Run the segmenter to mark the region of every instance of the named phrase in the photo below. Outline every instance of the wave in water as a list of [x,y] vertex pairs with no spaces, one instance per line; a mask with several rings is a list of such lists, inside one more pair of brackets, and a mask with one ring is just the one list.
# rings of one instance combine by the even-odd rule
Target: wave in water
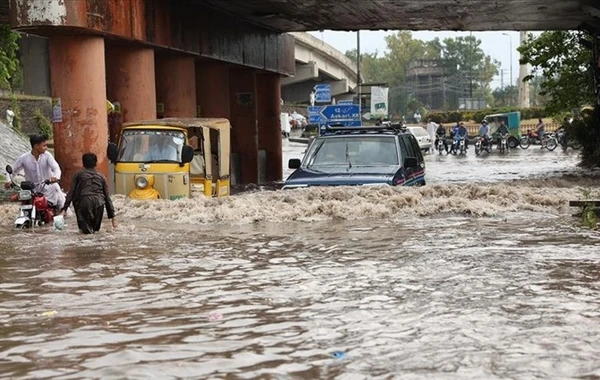
[[[274,222],[327,220],[336,219],[351,220],[369,218],[392,218],[404,216],[430,216],[438,214],[464,214],[476,216],[495,216],[509,212],[535,211],[558,215],[571,212],[568,205],[569,200],[582,199],[585,188],[599,194],[598,180],[594,178],[577,178],[561,177],[497,184],[439,184],[416,188],[394,187],[330,187],[254,192],[223,198],[207,198],[200,196],[188,199],[173,201],[162,200],[152,201],[136,201],[117,194],[113,198],[118,217],[122,219],[144,219],[181,224],[246,224],[264,221]],[[11,225],[19,208],[16,204],[0,205],[1,225]]]

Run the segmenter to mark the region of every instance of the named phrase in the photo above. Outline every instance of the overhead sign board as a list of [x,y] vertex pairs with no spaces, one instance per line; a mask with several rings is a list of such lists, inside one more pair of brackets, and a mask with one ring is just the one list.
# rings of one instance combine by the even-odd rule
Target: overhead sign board
[[333,124],[342,124],[346,126],[361,126],[362,124],[360,117],[360,110],[358,105],[341,105],[316,106],[308,107],[307,112],[308,110],[309,123],[314,124],[326,125]]
[[327,103],[331,102],[331,85],[327,84],[319,84],[314,86],[315,94],[315,102],[320,103]]

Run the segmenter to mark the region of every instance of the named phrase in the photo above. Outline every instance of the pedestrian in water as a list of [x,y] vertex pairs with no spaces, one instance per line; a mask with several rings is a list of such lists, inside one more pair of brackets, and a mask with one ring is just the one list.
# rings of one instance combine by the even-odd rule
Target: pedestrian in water
[[67,195],[64,207],[61,213],[64,217],[68,208],[72,201],[77,219],[78,226],[81,232],[85,234],[91,234],[99,231],[101,226],[105,206],[108,218],[111,219],[112,227],[116,229],[116,221],[114,213],[114,208],[109,193],[106,179],[103,174],[96,170],[97,160],[96,154],[92,153],[85,153],[82,157],[82,161],[84,169],[78,171],[73,175],[70,189]]

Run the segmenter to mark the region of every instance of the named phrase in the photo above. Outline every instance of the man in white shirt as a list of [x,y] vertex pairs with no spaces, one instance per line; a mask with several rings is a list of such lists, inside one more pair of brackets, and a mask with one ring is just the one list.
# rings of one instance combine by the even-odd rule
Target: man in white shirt
[[436,141],[436,131],[438,127],[437,123],[433,122],[430,118],[429,120],[428,118],[427,131],[430,137],[432,144],[429,150],[429,153],[433,153],[435,150],[434,142]]
[[[43,193],[49,202],[53,204],[59,211],[64,206],[65,200],[65,195],[57,182],[61,179],[61,169],[51,153],[47,152],[47,138],[38,134],[30,135],[30,142],[32,149],[30,152],[25,153],[18,157],[12,168],[14,176],[21,171],[24,171],[26,181],[33,182],[36,186],[35,191]],[[8,188],[11,186],[11,182],[6,182],[4,187]],[[43,183],[48,179],[51,183],[46,185]]]

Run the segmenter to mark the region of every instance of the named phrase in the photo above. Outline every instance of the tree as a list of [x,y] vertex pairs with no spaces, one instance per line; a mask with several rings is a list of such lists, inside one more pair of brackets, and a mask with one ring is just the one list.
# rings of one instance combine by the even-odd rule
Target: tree
[[14,86],[19,83],[21,74],[21,69],[18,56],[19,46],[18,42],[20,37],[18,33],[12,31],[8,25],[0,25],[0,89],[14,89]]
[[[521,63],[532,65],[534,75],[541,72],[542,80],[540,86],[542,95],[547,96],[546,110],[556,116],[562,113],[574,111],[577,115],[583,106],[595,104],[594,83],[594,78],[591,43],[589,42],[593,37],[586,32],[580,31],[553,31],[541,33],[537,38],[529,34],[527,41],[517,49],[522,55]],[[582,165],[587,167],[600,166],[600,131],[599,127],[600,119],[600,110],[597,106],[593,111],[588,107],[578,115],[572,123],[564,125],[571,136],[575,137],[582,145]],[[524,79],[530,82],[536,78],[533,74]]]
[[494,77],[498,72],[499,62],[486,55],[480,47],[482,41],[473,36],[467,36],[463,37],[449,38],[444,39],[443,56],[447,60],[454,63],[450,67],[450,74],[457,81],[456,85],[468,89],[470,97],[476,96],[481,97],[485,97],[491,93],[490,84]]
[[520,64],[530,64],[532,68],[532,75],[527,76],[525,80],[530,81],[534,80],[537,74],[541,74],[543,79],[539,85],[539,94],[547,97],[546,109],[551,115],[580,108],[582,105],[593,104],[594,98],[593,81],[591,61],[591,50],[580,43],[581,38],[590,38],[586,32],[576,31],[547,31],[536,37],[530,34],[525,42],[518,49],[522,56]]

